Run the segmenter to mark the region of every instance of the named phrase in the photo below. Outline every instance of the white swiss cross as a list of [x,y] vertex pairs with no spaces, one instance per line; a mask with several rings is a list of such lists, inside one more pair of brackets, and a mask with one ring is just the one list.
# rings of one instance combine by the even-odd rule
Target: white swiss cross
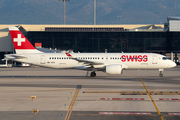
[[21,42],[25,42],[25,38],[21,38],[21,34],[19,34],[18,33],[17,38],[14,38],[14,42],[17,42],[17,46],[21,46]]

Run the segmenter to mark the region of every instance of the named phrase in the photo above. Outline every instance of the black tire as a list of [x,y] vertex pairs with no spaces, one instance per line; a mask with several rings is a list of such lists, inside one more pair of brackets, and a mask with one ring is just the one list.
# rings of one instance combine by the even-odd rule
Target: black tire
[[93,77],[97,76],[96,75],[96,73],[95,72],[91,72],[90,76]]
[[159,74],[159,77],[163,77],[163,74]]

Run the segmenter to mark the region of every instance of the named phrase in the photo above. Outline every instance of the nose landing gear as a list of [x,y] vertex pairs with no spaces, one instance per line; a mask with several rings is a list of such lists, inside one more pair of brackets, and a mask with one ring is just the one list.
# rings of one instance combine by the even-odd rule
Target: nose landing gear
[[159,77],[163,77],[162,71],[160,71],[159,76]]
[[164,71],[164,69],[159,69],[160,73],[159,72],[159,77],[163,77],[162,71]]

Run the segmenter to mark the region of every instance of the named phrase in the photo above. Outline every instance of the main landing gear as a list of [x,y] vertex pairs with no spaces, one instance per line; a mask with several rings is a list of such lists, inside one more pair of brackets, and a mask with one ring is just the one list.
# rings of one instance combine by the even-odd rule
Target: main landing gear
[[95,72],[91,72],[90,76],[93,77],[97,76],[96,75],[96,73]]
[[159,76],[159,77],[163,77],[162,71],[164,71],[164,69],[159,69],[159,73],[160,71]]

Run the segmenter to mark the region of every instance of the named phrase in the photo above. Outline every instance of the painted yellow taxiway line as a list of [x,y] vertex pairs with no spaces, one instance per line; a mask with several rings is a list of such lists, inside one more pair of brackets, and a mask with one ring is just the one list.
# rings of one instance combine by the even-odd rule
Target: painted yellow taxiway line
[[144,87],[144,88],[146,91],[146,92],[149,96],[157,111],[161,119],[164,120],[163,116],[162,116],[160,111],[159,110],[152,97],[146,87],[142,79],[139,79],[142,83]]
[[81,89],[76,89],[76,91],[74,95],[72,100],[68,109],[68,111],[66,115],[65,120],[69,120],[69,119],[71,115],[72,110],[77,97],[80,90]]

